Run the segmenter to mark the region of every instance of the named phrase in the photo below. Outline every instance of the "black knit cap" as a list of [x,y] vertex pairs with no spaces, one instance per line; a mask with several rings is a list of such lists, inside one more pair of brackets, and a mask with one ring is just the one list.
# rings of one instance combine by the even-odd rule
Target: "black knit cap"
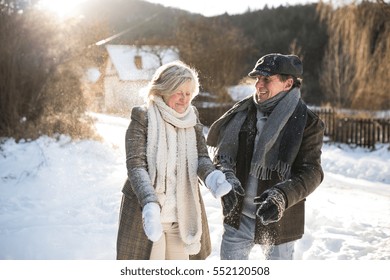
[[295,55],[285,55],[278,53],[274,53],[265,55],[258,60],[254,68],[248,75],[252,77],[261,76],[269,76],[273,75],[278,74],[290,75],[298,78],[302,78],[303,70],[303,66],[301,60]]

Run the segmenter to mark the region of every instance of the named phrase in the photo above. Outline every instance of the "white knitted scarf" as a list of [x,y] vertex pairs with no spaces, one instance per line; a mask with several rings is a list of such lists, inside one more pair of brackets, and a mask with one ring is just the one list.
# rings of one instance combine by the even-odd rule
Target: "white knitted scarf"
[[191,255],[198,253],[200,249],[200,240],[202,231],[201,218],[201,209],[199,199],[198,181],[197,176],[198,158],[195,129],[197,118],[192,106],[189,106],[187,110],[183,113],[179,113],[167,106],[161,97],[153,96],[149,102],[148,111],[147,159],[148,165],[149,175],[153,183],[161,205],[164,206],[165,201],[166,196],[167,186],[176,188],[176,193],[177,219],[182,240],[185,244],[186,252]]

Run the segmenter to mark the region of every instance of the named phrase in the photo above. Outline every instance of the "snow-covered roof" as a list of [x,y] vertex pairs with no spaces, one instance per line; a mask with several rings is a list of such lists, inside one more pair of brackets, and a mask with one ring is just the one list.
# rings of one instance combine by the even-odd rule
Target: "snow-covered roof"
[[[109,56],[119,76],[120,80],[150,80],[156,69],[163,64],[179,59],[179,53],[177,49],[173,47],[153,46],[144,46],[140,47],[128,45],[106,45]],[[135,61],[136,56],[140,56],[142,63],[142,69],[137,68]]]

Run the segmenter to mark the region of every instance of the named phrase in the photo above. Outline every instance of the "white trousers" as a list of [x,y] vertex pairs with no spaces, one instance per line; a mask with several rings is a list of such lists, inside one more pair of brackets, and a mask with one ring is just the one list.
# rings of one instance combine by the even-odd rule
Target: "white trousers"
[[177,223],[162,223],[163,231],[163,235],[158,241],[153,243],[152,252],[151,250],[150,260],[189,260],[189,255],[185,251],[184,244],[180,236],[179,228]]

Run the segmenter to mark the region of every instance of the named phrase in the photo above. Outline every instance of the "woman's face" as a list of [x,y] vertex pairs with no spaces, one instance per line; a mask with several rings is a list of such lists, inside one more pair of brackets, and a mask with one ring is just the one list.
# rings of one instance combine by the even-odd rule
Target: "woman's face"
[[180,113],[184,113],[187,109],[189,107],[194,88],[192,81],[187,81],[179,86],[170,96],[164,96],[163,99],[168,106],[173,109],[177,112]]

